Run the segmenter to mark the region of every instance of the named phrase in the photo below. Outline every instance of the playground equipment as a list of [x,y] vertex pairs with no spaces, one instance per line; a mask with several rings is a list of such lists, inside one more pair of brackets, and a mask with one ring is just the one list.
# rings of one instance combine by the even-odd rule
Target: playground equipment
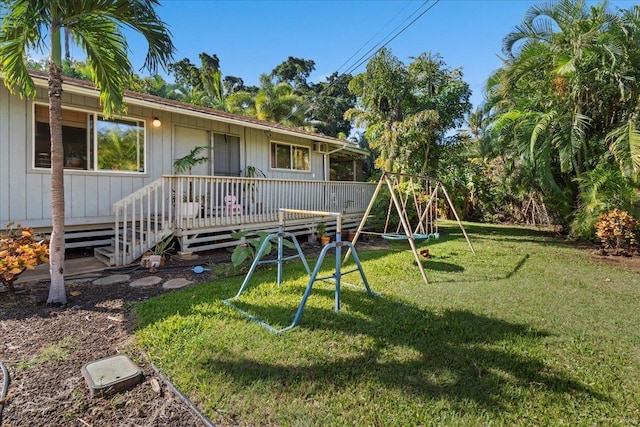
[[[360,234],[379,234],[385,239],[389,241],[401,242],[405,241],[409,243],[424,282],[428,284],[428,280],[416,246],[416,242],[427,240],[431,237],[439,238],[436,209],[440,191],[444,195],[470,248],[471,252],[475,255],[475,251],[454,207],[452,202],[442,183],[436,179],[427,177],[384,171],[380,179],[360,224],[351,243],[355,246]],[[377,197],[385,183],[391,195],[383,233],[363,231]],[[415,228],[411,226],[407,209],[411,198],[415,207],[418,220]],[[390,218],[394,206],[399,217],[399,221],[395,233],[389,231]],[[403,192],[400,185],[401,180],[405,182],[408,191]],[[344,261],[352,254],[350,248],[346,253]]]
[[[329,280],[335,282],[335,311],[340,311],[340,301],[342,276],[351,273],[358,271],[363,282],[368,296],[376,295],[370,288],[355,249],[351,242],[345,242],[341,241],[342,223],[342,214],[333,212],[296,210],[280,208],[278,212],[279,218],[279,225],[277,233],[270,234],[264,239],[244,280],[238,292],[234,297],[222,301],[247,317],[256,322],[268,330],[277,334],[285,332],[295,327],[299,322],[305,305],[315,282],[321,280]],[[283,329],[277,329],[260,319],[233,305],[232,301],[238,299],[245,290],[257,266],[261,264],[277,263],[277,285],[282,284],[282,267],[285,260],[300,258],[310,278],[292,323]],[[319,217],[336,217],[336,240],[324,246],[320,254],[313,271],[310,271],[309,266],[295,235],[285,231],[285,214],[295,214]],[[318,277],[319,272],[326,255],[330,249],[335,249],[335,270],[330,276]],[[353,256],[356,267],[347,271],[342,271],[342,247],[346,247]],[[277,260],[266,260],[262,259],[270,242],[277,239]],[[297,254],[286,257],[283,256],[283,242],[284,238],[290,238],[294,244]]]

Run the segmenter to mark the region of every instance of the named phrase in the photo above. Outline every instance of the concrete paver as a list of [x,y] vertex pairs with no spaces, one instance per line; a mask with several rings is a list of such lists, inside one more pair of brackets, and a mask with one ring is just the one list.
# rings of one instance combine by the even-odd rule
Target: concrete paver
[[109,275],[96,280],[91,283],[94,285],[112,285],[124,283],[129,282],[130,278],[130,275],[118,274]]
[[[93,257],[85,257],[65,260],[65,278],[76,275],[87,273],[102,272],[106,267],[104,263]],[[50,280],[49,263],[38,265],[34,270],[27,270],[22,273],[15,282],[16,284],[44,280]]]
[[147,276],[138,279],[130,283],[130,287],[150,287],[155,285],[161,282],[163,278],[156,276]]
[[185,278],[175,278],[167,281],[162,285],[163,289],[177,289],[185,287],[193,283],[193,281],[191,281]]

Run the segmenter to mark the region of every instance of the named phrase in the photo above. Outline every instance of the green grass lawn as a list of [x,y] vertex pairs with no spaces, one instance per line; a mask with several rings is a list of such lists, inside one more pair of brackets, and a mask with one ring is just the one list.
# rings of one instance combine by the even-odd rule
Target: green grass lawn
[[[423,261],[430,284],[424,284],[410,250],[358,250],[370,287],[381,295],[371,298],[362,288],[342,288],[342,310],[334,312],[334,285],[328,282],[316,282],[298,327],[281,335],[272,334],[221,302],[235,295],[245,276],[239,276],[167,294],[137,305],[139,342],[155,365],[212,420],[223,425],[344,426],[516,425],[617,426],[640,425],[640,274],[598,263],[584,250],[539,231],[519,228],[470,224],[466,226],[477,254],[472,255],[459,229],[453,223],[441,227],[442,238],[420,246],[429,248],[434,258]],[[256,272],[237,305],[279,328],[290,325],[309,278],[299,262],[284,267],[285,283],[276,287],[276,266]],[[361,285],[357,272],[342,280]],[[331,275],[333,260],[326,261],[326,273]]]

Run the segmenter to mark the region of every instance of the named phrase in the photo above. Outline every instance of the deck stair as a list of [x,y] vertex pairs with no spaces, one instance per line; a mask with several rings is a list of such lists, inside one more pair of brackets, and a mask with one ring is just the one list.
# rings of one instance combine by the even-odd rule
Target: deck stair
[[167,186],[166,181],[161,178],[140,189],[114,204],[113,211],[115,218],[115,231],[109,246],[94,249],[94,256],[109,266],[124,265],[130,264],[165,238],[173,233],[170,218],[171,214],[168,204],[171,192]]
[[108,266],[123,265],[116,263],[116,239],[119,246],[119,255],[125,264],[129,264],[139,257],[138,252],[135,248],[148,247],[145,251],[153,248],[155,244],[149,248],[144,242],[158,242],[172,234],[171,232],[164,232],[158,236],[154,232],[150,233],[141,229],[142,236],[134,238],[131,230],[127,231],[126,236],[119,230],[120,235],[118,239],[111,237],[109,246],[98,247],[94,249],[94,256]]

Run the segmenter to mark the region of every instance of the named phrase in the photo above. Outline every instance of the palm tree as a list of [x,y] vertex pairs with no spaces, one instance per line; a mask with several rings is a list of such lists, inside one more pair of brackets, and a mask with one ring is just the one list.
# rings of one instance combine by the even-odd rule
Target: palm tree
[[294,88],[287,82],[274,83],[270,75],[263,73],[260,77],[260,88],[255,98],[255,107],[258,119],[279,123],[295,127],[302,127],[305,123],[304,111],[302,106],[303,102],[301,97],[295,94]]
[[[547,197],[555,198],[556,212],[563,215],[565,221],[589,216],[584,213],[586,189],[597,190],[606,187],[584,184],[599,181],[599,175],[612,180],[611,166],[617,168],[622,176],[637,184],[640,170],[640,104],[640,74],[638,64],[640,56],[640,9],[637,5],[616,14],[608,13],[606,1],[590,7],[584,0],[563,0],[530,7],[523,23],[506,36],[503,43],[504,65],[489,80],[490,103],[495,113],[490,128],[493,135],[504,141],[503,150],[521,158],[521,165],[533,168]],[[597,174],[597,170],[605,170],[608,174]]]
[[380,155],[377,165],[387,170],[426,175],[436,167],[438,157],[434,155],[438,143],[443,141],[447,130],[461,126],[464,115],[471,107],[469,100],[470,93],[468,85],[463,80],[459,69],[450,70],[438,54],[424,53],[415,58],[407,67],[387,49],[383,47],[368,63],[365,72],[355,77],[349,84],[349,88],[358,98],[357,108],[352,108],[345,113],[345,117],[353,119],[356,126],[367,126],[366,136],[371,142],[372,147],[379,149]]
[[6,0],[0,30],[0,58],[3,68],[5,86],[24,97],[35,98],[36,88],[27,66],[27,56],[30,51],[48,48],[49,118],[51,133],[51,190],[52,232],[50,246],[50,267],[51,283],[47,303],[66,303],[64,280],[64,193],[62,127],[62,31],[69,31],[75,43],[84,50],[94,83],[100,88],[100,98],[105,116],[124,110],[123,93],[133,68],[127,56],[128,46],[122,30],[127,27],[141,34],[149,44],[144,66],[153,72],[170,60],[174,49],[168,30],[154,10],[154,6],[159,4],[157,0]]
[[379,166],[390,171],[396,169],[396,162],[399,155],[396,137],[397,133],[394,125],[404,120],[403,101],[410,97],[411,84],[409,76],[405,66],[389,49],[381,48],[367,64],[365,73],[356,75],[349,84],[349,88],[359,99],[360,106],[349,110],[344,114],[348,119],[353,119],[356,126],[367,126],[366,135],[374,148],[378,148],[380,153]]

